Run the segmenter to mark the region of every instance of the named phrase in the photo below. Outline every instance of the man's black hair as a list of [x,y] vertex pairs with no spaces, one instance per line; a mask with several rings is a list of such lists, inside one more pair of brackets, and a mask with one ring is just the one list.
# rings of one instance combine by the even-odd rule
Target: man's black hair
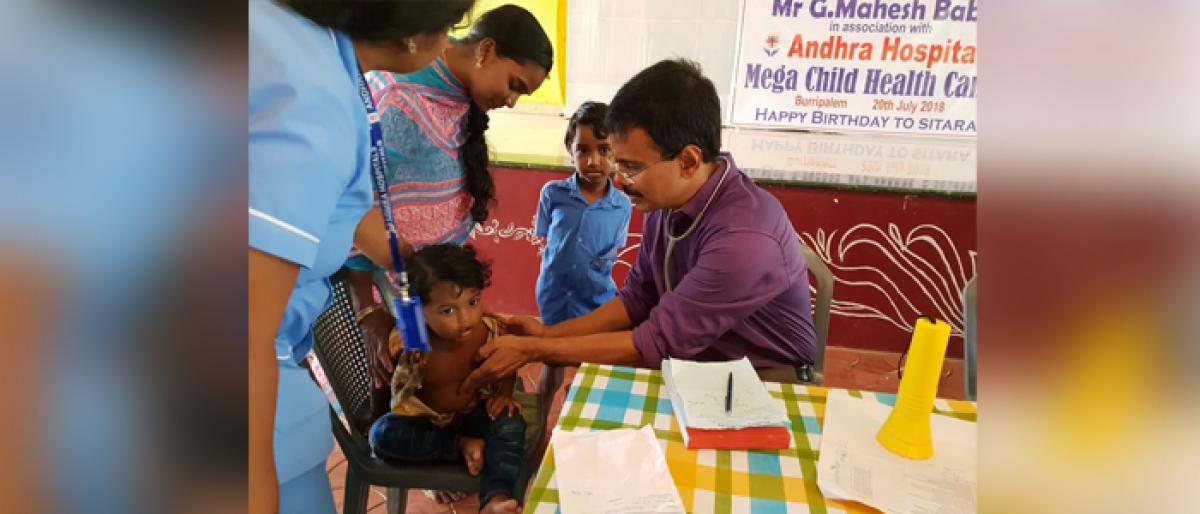
[[615,135],[623,135],[634,127],[643,128],[666,159],[674,158],[688,145],[696,145],[702,151],[703,161],[712,163],[719,154],[721,142],[721,118],[719,98],[712,82],[703,75],[698,64],[684,59],[662,60],[639,72],[622,86],[611,101],[606,118],[607,129]]

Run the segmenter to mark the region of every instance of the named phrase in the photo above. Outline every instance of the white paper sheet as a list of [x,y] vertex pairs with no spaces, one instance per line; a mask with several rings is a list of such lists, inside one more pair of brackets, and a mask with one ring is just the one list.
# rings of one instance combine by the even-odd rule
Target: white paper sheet
[[853,398],[846,390],[833,389],[828,394],[817,469],[817,484],[823,495],[830,498],[859,501],[887,513],[910,514],[931,514],[972,513],[976,511],[977,485],[976,424],[935,414],[931,418],[934,456],[927,460],[911,460],[892,454],[878,443],[875,436],[891,411],[891,407],[872,399]]
[[684,507],[672,479],[661,449],[651,426],[647,425],[639,429],[624,429],[597,431],[563,431],[555,428],[552,439],[560,508],[563,514],[685,513]]
[[[663,375],[681,426],[705,429],[736,429],[755,426],[785,426],[788,422],[786,408],[782,401],[772,398],[747,358],[734,361],[720,362],[697,362],[675,359],[664,360],[662,366]],[[731,371],[733,375],[733,396],[731,412],[726,413],[725,406],[728,378]]]

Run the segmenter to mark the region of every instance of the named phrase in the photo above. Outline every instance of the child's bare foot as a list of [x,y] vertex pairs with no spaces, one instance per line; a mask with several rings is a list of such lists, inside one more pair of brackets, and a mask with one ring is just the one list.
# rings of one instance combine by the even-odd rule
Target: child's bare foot
[[456,502],[465,499],[469,493],[453,491],[444,491],[424,490],[423,492],[426,497],[439,504],[447,504]]
[[463,456],[469,472],[473,476],[478,476],[481,471],[483,464],[483,454],[484,443],[483,439],[461,436],[459,439],[459,444],[462,449]]
[[517,501],[502,494],[497,494],[491,498],[485,506],[480,510],[480,514],[521,514],[522,508],[518,505]]

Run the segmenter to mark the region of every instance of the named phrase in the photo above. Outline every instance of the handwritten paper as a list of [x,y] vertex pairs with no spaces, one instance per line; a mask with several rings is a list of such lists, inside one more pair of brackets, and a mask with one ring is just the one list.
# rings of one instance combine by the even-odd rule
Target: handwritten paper
[[[733,361],[721,362],[697,362],[675,359],[665,359],[662,364],[662,372],[674,405],[683,406],[675,410],[681,426],[704,429],[737,429],[756,426],[785,426],[788,422],[786,408],[780,400],[772,398],[747,358]],[[733,372],[733,395],[731,412],[724,411],[728,377]]]
[[846,390],[831,389],[828,394],[817,469],[817,486],[827,498],[858,501],[888,513],[913,514],[933,514],[972,513],[976,511],[977,486],[976,463],[976,427],[974,423],[934,414],[931,419],[934,455],[928,460],[912,460],[892,454],[876,441],[875,435],[891,412],[891,407],[870,399],[853,398]]
[[623,429],[596,431],[564,431],[556,428],[552,436],[560,509],[563,514],[621,514],[630,513],[683,514],[685,510],[652,427],[648,425],[638,429]]

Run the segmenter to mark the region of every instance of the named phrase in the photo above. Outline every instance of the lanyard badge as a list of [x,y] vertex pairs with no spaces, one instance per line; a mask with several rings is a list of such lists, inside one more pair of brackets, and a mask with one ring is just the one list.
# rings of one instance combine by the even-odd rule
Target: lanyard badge
[[388,281],[394,291],[394,308],[397,326],[405,353],[415,352],[424,353],[430,350],[428,331],[424,318],[420,298],[409,295],[409,285],[404,260],[401,254],[398,235],[389,197],[387,193],[386,173],[386,156],[380,119],[360,68],[358,75],[358,87],[370,125],[370,165],[372,172],[373,186],[388,234],[388,240],[393,266],[393,271]]

